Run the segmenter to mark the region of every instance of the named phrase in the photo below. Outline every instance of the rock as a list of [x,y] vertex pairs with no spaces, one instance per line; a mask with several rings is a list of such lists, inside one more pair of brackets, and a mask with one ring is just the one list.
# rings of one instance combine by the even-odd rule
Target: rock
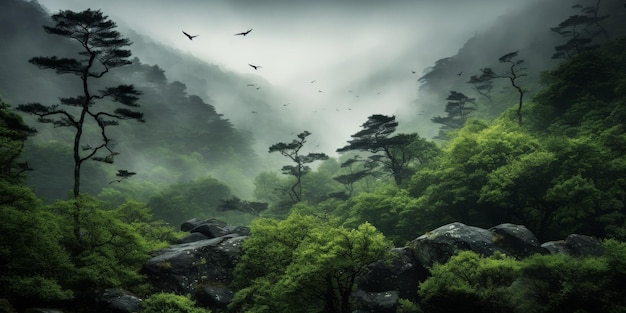
[[528,257],[536,253],[546,254],[548,251],[541,247],[538,240],[535,236],[529,229],[522,225],[518,225],[507,223],[492,227],[488,230],[494,234],[493,241],[494,246],[498,249],[505,252],[505,253],[518,259]]
[[228,288],[219,286],[205,286],[197,293],[196,297],[198,302],[202,305],[207,307],[216,308],[226,309],[227,306],[234,297],[234,292]]
[[188,232],[194,228],[202,224],[203,220],[197,218],[193,218],[183,223],[180,227],[181,231]]
[[459,251],[464,250],[470,250],[484,256],[492,255],[496,250],[494,243],[494,234],[488,230],[463,224],[458,222],[454,222],[440,227],[417,238],[409,243],[408,246],[413,252],[418,262],[426,267],[430,267],[436,263],[445,263],[448,259]]
[[140,311],[142,301],[140,298],[128,291],[118,288],[109,288],[101,291],[97,296],[97,301],[100,308],[99,312],[112,313],[128,313]]
[[356,304],[357,310],[354,312],[381,313],[395,313],[397,309],[397,305],[399,297],[397,291],[377,292],[366,292],[362,290],[359,290],[352,293],[352,297],[356,298]]
[[175,241],[175,244],[180,244],[193,242],[203,240],[210,239],[210,238],[203,234],[198,232],[194,233],[191,233],[188,235]]
[[578,234],[570,234],[565,240],[555,241],[550,241],[540,245],[554,255],[558,253],[574,256],[600,256],[604,254],[604,249],[600,241],[592,237]]
[[541,245],[541,247],[548,251],[551,254],[565,254],[570,255],[570,254],[564,240],[559,240],[557,241],[552,241],[546,242]]
[[426,279],[429,274],[428,270],[419,264],[412,253],[407,247],[402,248],[395,248],[391,250],[396,256],[391,262],[383,261],[374,262],[366,266],[363,274],[357,279],[357,289],[367,292],[383,292],[392,290],[397,292],[400,298],[415,300],[417,295],[418,282]]
[[233,234],[221,237],[174,245],[155,252],[155,256],[143,264],[141,272],[146,275],[151,284],[159,290],[166,292],[173,292],[179,294],[190,294],[195,300],[197,292],[206,286],[228,286],[233,278],[233,270],[241,255],[241,243],[249,237]]
[[226,225],[222,223],[209,222],[205,222],[201,224],[190,230],[190,233],[200,233],[210,238],[215,238],[224,236],[232,234],[237,234],[241,236],[246,236],[250,233],[248,228],[243,226],[239,226],[235,227]]
[[6,299],[2,298],[1,300],[0,298],[0,313],[17,313],[17,312],[13,307],[11,303]]

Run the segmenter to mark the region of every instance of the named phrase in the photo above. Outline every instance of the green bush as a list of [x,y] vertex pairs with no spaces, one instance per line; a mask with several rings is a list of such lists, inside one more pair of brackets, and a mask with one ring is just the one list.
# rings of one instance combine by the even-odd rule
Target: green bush
[[483,258],[471,251],[464,251],[453,257],[446,264],[436,264],[431,270],[432,276],[422,283],[418,292],[420,297],[421,307],[427,312],[479,311],[490,312],[513,312],[514,305],[510,300],[511,285],[519,276],[519,263],[512,258],[497,254],[488,258]]
[[140,313],[210,313],[210,310],[195,307],[195,302],[188,297],[171,293],[158,293],[150,296],[143,301]]

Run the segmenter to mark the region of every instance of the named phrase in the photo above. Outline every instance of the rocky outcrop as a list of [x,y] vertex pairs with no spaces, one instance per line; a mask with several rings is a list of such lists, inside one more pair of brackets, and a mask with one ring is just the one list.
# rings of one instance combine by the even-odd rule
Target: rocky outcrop
[[[470,250],[486,257],[497,252],[520,259],[536,254],[563,253],[574,256],[590,255],[594,256],[601,255],[603,251],[600,242],[591,237],[573,234],[560,241],[553,241],[541,244],[530,230],[522,225],[502,224],[486,229],[455,222],[442,226],[416,238],[404,247],[392,249],[392,259],[374,262],[367,266],[357,280],[357,289],[352,295],[357,305],[357,312],[384,313],[396,311],[399,299],[416,300],[419,284],[429,276],[428,269],[436,263],[445,263],[451,257],[463,250]],[[156,252],[152,258],[144,264],[142,271],[156,288],[162,291],[189,295],[200,304],[210,308],[224,309],[233,298],[235,290],[230,287],[233,277],[233,270],[242,253],[241,245],[250,233],[247,227],[234,227],[215,220],[192,219],[182,224],[180,229],[190,232],[187,236],[177,241],[176,244]]]
[[598,256],[603,254],[603,248],[599,241],[589,236],[573,234],[561,241],[553,241],[541,244],[530,230],[522,225],[508,224],[501,224],[488,229],[471,226],[456,222],[442,226],[419,237],[410,242],[406,247],[394,249],[398,256],[390,263],[376,262],[369,265],[358,281],[358,289],[353,294],[357,301],[357,312],[382,313],[390,312],[397,304],[392,305],[391,301],[396,301],[400,298],[411,300],[415,300],[420,283],[428,277],[428,268],[437,263],[445,263],[451,257],[463,250],[471,250],[482,256],[489,256],[497,252],[520,259],[536,254],[562,253],[574,256]]
[[231,300],[234,292],[230,287],[233,277],[233,270],[241,255],[241,243],[248,238],[249,231],[248,227],[231,227],[222,222],[214,220],[201,221],[197,219],[193,219],[184,223],[181,227],[193,233],[178,241],[178,243],[157,251],[151,259],[143,264],[142,273],[146,275],[151,284],[159,290],[165,292],[171,292],[185,295],[189,294],[195,300],[202,305],[213,308],[224,308]]

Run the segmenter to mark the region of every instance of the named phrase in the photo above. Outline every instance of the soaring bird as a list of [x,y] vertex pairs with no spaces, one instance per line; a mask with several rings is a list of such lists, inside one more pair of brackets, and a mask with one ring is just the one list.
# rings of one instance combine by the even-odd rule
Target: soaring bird
[[182,31],[184,34],[185,35],[191,40],[196,37],[199,35],[192,35],[194,36],[187,34],[189,33],[187,33],[183,31]]
[[261,66],[255,65],[249,64],[249,66],[250,66],[256,70],[259,70],[257,69],[263,67]]
[[235,36],[238,35],[246,36],[248,34],[253,30],[251,29],[247,30],[247,31],[235,34]]

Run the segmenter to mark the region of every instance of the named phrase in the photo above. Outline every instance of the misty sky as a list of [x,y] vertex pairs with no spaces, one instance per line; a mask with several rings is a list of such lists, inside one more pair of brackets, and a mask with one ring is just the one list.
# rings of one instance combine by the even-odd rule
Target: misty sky
[[[126,25],[158,42],[170,46],[219,66],[224,70],[244,74],[256,74],[283,92],[281,103],[301,102],[299,110],[291,112],[294,119],[309,120],[312,114],[326,110],[319,130],[308,128],[326,139],[319,139],[336,148],[344,144],[370,114],[400,114],[416,98],[419,86],[417,80],[425,69],[441,58],[454,55],[468,38],[490,26],[500,16],[534,0],[326,0],[321,1],[303,0],[188,0],[182,1],[160,0],[105,1],[87,0],[38,0],[54,14],[60,9],[83,10],[87,8],[99,9],[120,25]],[[240,126],[233,112],[216,101],[215,107]],[[233,35],[251,28],[252,32],[246,37]],[[190,41],[183,35],[182,31],[199,36]],[[261,65],[256,71],[247,64]]]

